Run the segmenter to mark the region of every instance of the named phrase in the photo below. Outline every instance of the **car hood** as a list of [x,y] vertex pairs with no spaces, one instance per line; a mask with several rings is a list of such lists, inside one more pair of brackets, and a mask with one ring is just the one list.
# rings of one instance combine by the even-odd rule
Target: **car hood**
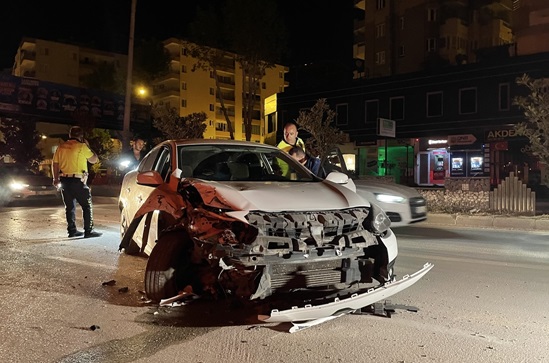
[[384,193],[401,196],[408,198],[419,197],[421,196],[417,190],[413,188],[397,184],[377,181],[355,179],[352,181],[356,184],[357,192]]
[[[369,206],[369,203],[357,194],[343,186],[326,181],[321,182],[206,182],[202,186],[215,188],[215,200],[235,210],[259,210],[267,212],[294,211],[314,211],[343,209],[362,206]],[[214,198],[205,198],[206,204],[210,204],[206,200],[214,200]],[[200,189],[205,190],[196,185]]]
[[25,183],[30,185],[39,186],[41,185],[50,186],[52,185],[52,179],[49,177],[42,175],[11,175],[6,178],[7,182],[15,181]]

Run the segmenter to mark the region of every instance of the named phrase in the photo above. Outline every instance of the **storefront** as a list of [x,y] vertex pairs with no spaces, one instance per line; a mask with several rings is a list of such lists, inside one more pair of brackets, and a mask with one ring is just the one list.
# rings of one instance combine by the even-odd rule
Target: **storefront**
[[537,157],[531,153],[529,140],[526,137],[518,136],[514,128],[498,128],[485,131],[486,148],[489,153],[491,162],[489,166],[490,180],[491,185],[495,186],[499,184],[512,172],[521,180],[529,186],[533,187],[539,185],[542,177],[543,170]]
[[418,139],[418,151],[416,159],[415,184],[422,186],[442,186],[446,177],[449,176],[449,154],[447,148],[447,137],[439,137],[437,138],[430,138]]

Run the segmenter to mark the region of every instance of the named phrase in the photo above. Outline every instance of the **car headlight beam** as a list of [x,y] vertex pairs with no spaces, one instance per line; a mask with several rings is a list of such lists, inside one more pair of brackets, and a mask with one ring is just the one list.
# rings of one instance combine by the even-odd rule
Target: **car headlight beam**
[[29,184],[24,183],[16,181],[12,181],[9,186],[11,190],[15,191],[19,191],[29,187]]
[[375,197],[378,201],[386,203],[404,203],[406,202],[406,198],[400,196],[394,195],[389,194],[375,193]]

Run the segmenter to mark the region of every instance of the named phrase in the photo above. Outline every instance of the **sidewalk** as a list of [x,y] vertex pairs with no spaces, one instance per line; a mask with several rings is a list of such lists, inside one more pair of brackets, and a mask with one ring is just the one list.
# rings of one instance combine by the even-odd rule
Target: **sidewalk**
[[495,215],[474,215],[452,214],[446,214],[428,213],[427,220],[419,224],[438,226],[454,226],[478,228],[498,229],[546,231],[549,232],[549,215],[533,216],[517,216]]
[[[450,214],[428,213],[427,220],[418,224],[419,225],[444,226],[453,226],[477,228],[500,229],[520,230],[549,231],[549,214],[537,216],[517,216],[495,215],[478,215]],[[120,189],[120,185],[95,185],[91,187],[94,200],[101,200],[108,203],[112,203],[116,204]]]

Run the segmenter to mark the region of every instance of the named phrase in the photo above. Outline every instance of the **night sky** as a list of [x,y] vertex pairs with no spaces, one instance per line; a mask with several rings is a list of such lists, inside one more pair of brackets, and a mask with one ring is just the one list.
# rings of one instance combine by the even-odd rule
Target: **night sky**
[[[11,68],[16,51],[22,37],[36,38],[64,42],[72,42],[107,51],[127,53],[130,16],[131,0],[111,0],[75,1],[62,0],[44,1],[18,0],[3,2],[4,14],[0,23],[0,69]],[[324,2],[308,0],[278,0],[279,9],[284,19],[288,35],[289,54],[282,63],[288,66],[324,60],[332,60],[344,62],[350,61],[352,57],[352,0],[332,0]],[[187,33],[187,24],[193,20],[196,4],[208,2],[210,0],[137,0],[135,39],[154,38],[161,40],[174,36],[184,38]]]

